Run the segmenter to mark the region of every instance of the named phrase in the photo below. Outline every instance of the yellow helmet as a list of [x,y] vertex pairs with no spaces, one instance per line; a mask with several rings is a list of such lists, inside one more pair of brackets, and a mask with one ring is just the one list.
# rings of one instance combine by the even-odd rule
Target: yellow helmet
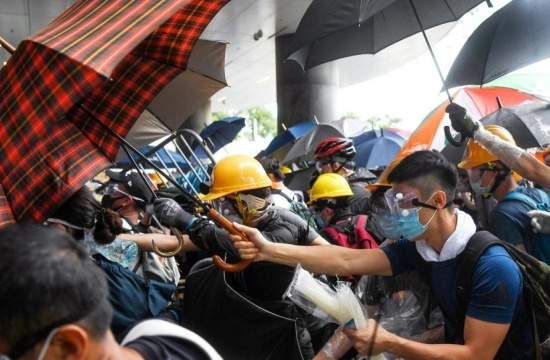
[[319,175],[311,189],[310,194],[310,204],[320,199],[340,197],[354,195],[346,179],[342,176],[338,174],[334,173],[327,173]]
[[[462,161],[458,165],[459,168],[466,169],[471,169],[486,163],[499,160],[492,154],[482,146],[472,139],[470,139],[467,144],[465,155]],[[492,134],[497,136],[504,141],[515,145],[515,140],[508,130],[498,125],[486,125],[485,129]]]
[[212,184],[210,188],[210,192],[203,197],[203,200],[209,201],[231,194],[237,193],[243,191],[271,187],[272,182],[259,162],[250,156],[242,155],[232,155],[220,160],[214,167],[212,174]]
[[283,174],[286,175],[292,173],[292,169],[287,166],[282,165],[280,169]]

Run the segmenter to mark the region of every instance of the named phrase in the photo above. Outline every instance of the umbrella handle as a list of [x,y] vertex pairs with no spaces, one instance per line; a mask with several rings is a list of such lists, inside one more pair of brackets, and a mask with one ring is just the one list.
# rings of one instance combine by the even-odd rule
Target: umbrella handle
[[182,235],[180,231],[174,227],[170,227],[171,231],[176,237],[178,241],[178,245],[175,249],[170,251],[166,251],[166,252],[159,249],[155,243],[153,239],[152,241],[152,246],[154,253],[162,257],[172,257],[176,255],[181,252],[184,246],[184,240]]
[[[245,234],[236,229],[232,223],[222,215],[214,209],[210,208],[207,215],[219,225],[231,234],[236,235],[240,237],[245,240],[248,240]],[[251,264],[252,260],[242,260],[237,263],[233,264],[226,263],[220,256],[214,255],[212,258],[215,265],[222,270],[228,272],[238,272],[242,271]]]
[[466,141],[466,139],[462,138],[462,135],[458,135],[460,136],[460,140],[455,140],[452,135],[449,126],[444,126],[444,130],[445,136],[448,142],[452,145],[456,147],[462,147]]

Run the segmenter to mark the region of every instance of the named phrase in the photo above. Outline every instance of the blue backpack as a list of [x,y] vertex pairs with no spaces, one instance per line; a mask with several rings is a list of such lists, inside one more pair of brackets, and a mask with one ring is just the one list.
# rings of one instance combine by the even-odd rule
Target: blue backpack
[[[543,262],[550,265],[550,234],[543,234],[530,231],[531,235],[530,240],[526,245],[527,252]],[[528,206],[532,210],[541,210],[550,212],[550,198],[546,192],[539,190],[538,193],[543,201],[539,202],[525,194],[515,191],[507,194],[502,201],[518,201],[523,203]]]

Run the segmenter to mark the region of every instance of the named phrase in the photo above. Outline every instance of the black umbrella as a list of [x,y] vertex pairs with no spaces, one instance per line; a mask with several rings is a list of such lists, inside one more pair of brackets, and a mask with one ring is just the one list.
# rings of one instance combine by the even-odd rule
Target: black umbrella
[[550,142],[550,104],[528,104],[507,108],[503,108],[489,115],[481,120],[484,125],[494,124],[499,125],[505,128],[511,133],[519,147],[525,148],[542,147]]
[[294,171],[286,175],[284,182],[287,187],[292,190],[306,192],[310,189],[310,182],[316,170],[316,166],[311,166],[311,167]]
[[[355,55],[366,54],[374,54],[418,32],[422,32],[429,49],[433,56],[433,52],[424,31],[435,26],[458,20],[464,14],[485,0],[373,0],[369,1],[359,0],[314,0],[303,17],[296,32],[291,49],[289,58],[294,60],[301,64],[304,69],[308,69],[326,62]],[[434,57],[435,62],[439,72],[439,67]]]
[[446,83],[447,88],[463,85],[482,85],[521,67],[525,66],[550,56],[550,43],[548,39],[550,32],[550,0],[515,0],[502,8],[482,23],[474,32],[465,44],[455,60],[447,76]]

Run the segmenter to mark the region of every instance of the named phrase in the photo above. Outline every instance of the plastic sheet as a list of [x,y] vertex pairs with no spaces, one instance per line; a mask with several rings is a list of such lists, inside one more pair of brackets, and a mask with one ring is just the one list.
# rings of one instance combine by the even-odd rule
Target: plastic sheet
[[[367,317],[366,312],[359,299],[347,283],[343,282],[339,282],[334,290],[327,285],[316,279],[308,272],[298,266],[296,270],[294,278],[285,294],[286,297],[312,315],[324,320],[337,323],[343,326],[359,328],[363,328],[367,326]],[[336,359],[334,352],[349,343],[349,339],[337,332],[330,342],[326,344],[322,351],[325,359]],[[383,354],[369,357],[373,360],[385,360]]]

